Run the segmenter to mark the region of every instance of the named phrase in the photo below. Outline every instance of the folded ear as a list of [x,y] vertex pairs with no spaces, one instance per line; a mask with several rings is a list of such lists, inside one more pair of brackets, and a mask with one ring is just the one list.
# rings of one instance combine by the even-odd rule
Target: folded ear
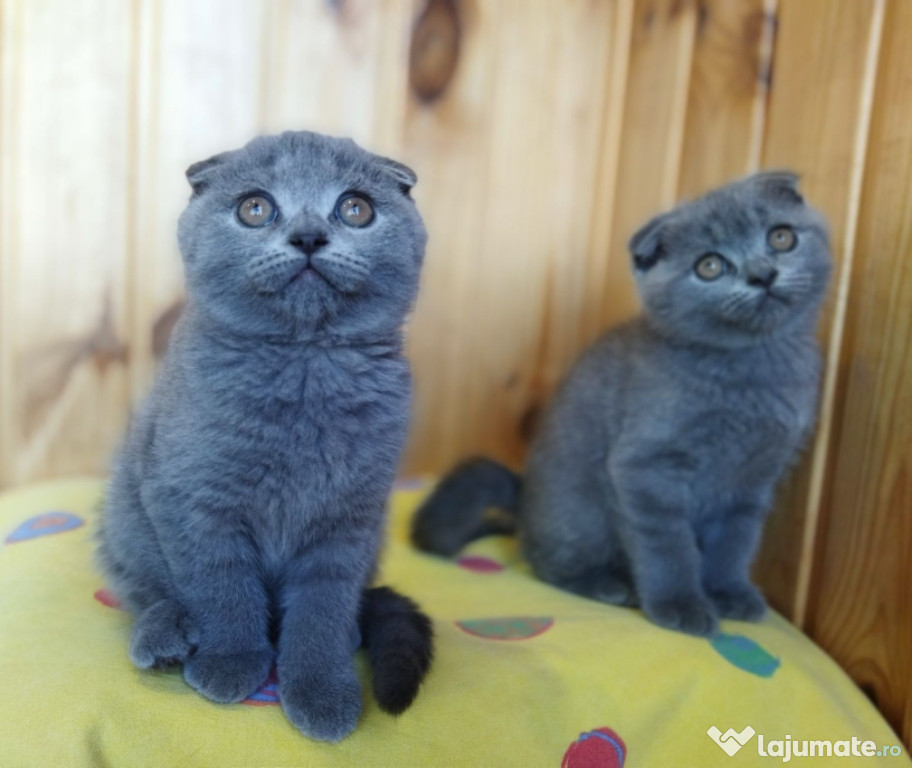
[[662,231],[670,216],[670,212],[666,212],[651,219],[632,236],[628,244],[628,248],[632,256],[635,269],[645,272],[652,268],[662,255]]
[[213,156],[205,160],[194,163],[186,170],[186,177],[193,191],[194,195],[201,193],[206,187],[211,180],[212,175],[216,168],[224,164],[230,153],[224,152]]
[[378,155],[374,155],[374,162],[382,171],[390,176],[397,182],[404,193],[408,194],[411,189],[417,182],[417,175],[411,168],[397,161]]
[[771,170],[757,173],[750,177],[750,180],[760,187],[764,193],[782,200],[797,203],[803,203],[804,199],[798,189],[800,178],[798,174],[788,170]]

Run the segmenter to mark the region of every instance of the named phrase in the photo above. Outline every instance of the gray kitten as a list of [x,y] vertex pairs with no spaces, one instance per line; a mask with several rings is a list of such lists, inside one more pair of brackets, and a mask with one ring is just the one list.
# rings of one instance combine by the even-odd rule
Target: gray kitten
[[337,741],[356,727],[362,697],[352,658],[360,636],[374,667],[373,689],[382,708],[395,713],[409,706],[431,661],[431,625],[411,601],[386,588],[370,589],[382,536],[385,505],[406,433],[410,398],[410,371],[402,353],[401,326],[415,299],[427,233],[408,191],[417,179],[408,167],[362,150],[353,143],[302,131],[254,139],[244,147],[191,166],[186,174],[194,192],[178,226],[189,298],[152,391],[131,426],[116,461],[101,522],[99,559],[113,587],[136,617],[129,652],[136,666],[147,668],[182,662],[187,683],[216,702],[239,702],[257,689],[276,660],[281,702],[292,723],[312,738]]
[[[717,633],[719,617],[758,621],[766,611],[762,595],[750,582],[749,570],[777,482],[813,428],[821,367],[814,329],[831,267],[826,222],[797,192],[797,176],[779,172],[758,174],[723,187],[650,220],[630,241],[635,275],[644,310],[640,317],[603,335],[577,362],[555,397],[532,446],[522,482],[506,468],[481,458],[462,465],[446,478],[416,515],[412,537],[420,548],[450,556],[472,538],[518,527],[524,551],[539,578],[576,593],[610,603],[642,606],[649,618],[662,626],[705,637]],[[485,515],[491,506],[507,511],[494,519]]]

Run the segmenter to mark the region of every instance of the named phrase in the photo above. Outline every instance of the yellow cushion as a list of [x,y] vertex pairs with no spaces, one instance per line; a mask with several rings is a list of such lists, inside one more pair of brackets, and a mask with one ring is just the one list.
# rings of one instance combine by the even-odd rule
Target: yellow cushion
[[[878,750],[901,743],[867,700],[827,656],[781,617],[773,616],[760,625],[724,622],[725,635],[714,643],[658,629],[635,610],[611,607],[566,594],[531,579],[511,539],[493,538],[471,545],[461,565],[416,553],[407,542],[408,519],[424,490],[402,487],[396,494],[381,579],[417,599],[434,619],[438,656],[416,703],[398,719],[381,712],[367,691],[359,729],[337,746],[311,742],[289,725],[269,688],[250,703],[220,706],[203,699],[183,683],[180,671],[138,671],[126,658],[130,618],[114,607],[92,562],[91,530],[102,487],[97,480],[73,480],[33,486],[0,496],[0,765],[74,768],[104,766],[408,766],[622,766],[656,767],[776,764],[782,757],[759,758],[760,736],[768,753],[785,739],[829,741],[873,740]],[[750,726],[756,733],[733,760],[706,734],[710,728],[731,752],[737,745],[734,734]],[[908,757],[874,757],[863,765],[910,766]]]

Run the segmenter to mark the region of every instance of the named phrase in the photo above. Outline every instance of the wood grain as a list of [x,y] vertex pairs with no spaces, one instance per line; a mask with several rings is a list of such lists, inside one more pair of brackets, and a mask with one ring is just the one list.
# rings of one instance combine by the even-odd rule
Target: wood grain
[[615,3],[611,38],[612,48],[606,87],[606,107],[604,113],[599,151],[595,158],[597,170],[596,180],[593,190],[594,205],[589,228],[589,244],[585,277],[587,284],[596,295],[596,301],[590,301],[583,306],[579,322],[580,339],[583,347],[590,344],[605,330],[605,286],[609,285],[609,265],[616,269],[618,256],[612,254],[613,213],[618,195],[624,193],[617,183],[622,154],[627,150],[624,144],[624,105],[626,101],[634,22],[635,0],[620,0]]
[[595,253],[591,241],[593,221],[603,219],[611,204],[597,193],[602,174],[609,170],[592,161],[595,157],[616,167],[620,147],[622,111],[617,108],[623,97],[619,80],[626,77],[631,17],[627,2],[611,5],[575,3],[576,14],[567,18],[552,38],[554,57],[551,66],[552,75],[550,143],[538,151],[548,157],[537,237],[549,260],[539,329],[539,348],[526,377],[530,383],[521,436],[527,442],[536,415],[547,402],[560,380],[593,338],[584,324],[585,316],[598,313],[604,300],[603,280],[591,280],[591,261],[605,261],[605,253]]
[[[7,487],[13,484],[13,468],[19,446],[18,435],[15,427],[13,393],[13,345],[16,341],[15,304],[5,300],[5,286],[16,284],[15,261],[11,256],[17,249],[18,229],[14,222],[0,215],[0,487]],[[0,106],[0,199],[7,200],[15,185],[19,170],[13,148],[17,146],[19,122],[15,115],[14,106],[21,100],[20,61],[21,55],[21,9],[14,5],[0,1]]]
[[912,74],[912,54],[907,33],[912,27],[912,5],[901,0],[888,3],[855,245],[837,384],[821,521],[811,585],[807,629],[855,679],[884,712],[907,744],[912,743],[912,697],[908,688],[912,675],[912,592],[912,462],[912,274]]
[[[573,0],[555,17],[550,2],[525,2],[522,15],[511,12],[508,5],[485,4],[461,20],[463,57],[447,90],[431,105],[415,98],[407,116],[405,150],[407,159],[419,170],[433,162],[433,187],[421,182],[415,192],[431,232],[422,296],[411,324],[411,352],[416,368],[416,420],[407,468],[419,471],[448,465],[468,453],[484,452],[514,463],[521,457],[528,437],[525,431],[538,406],[579,351],[579,312],[585,303],[599,300],[585,279],[596,167],[591,159],[598,154],[611,52],[612,9],[609,5]],[[442,350],[441,339],[451,339]]]
[[260,73],[260,106],[263,128],[271,133],[286,130],[311,130],[350,137],[378,152],[398,153],[402,117],[406,95],[406,55],[413,2],[409,0],[389,0],[380,4],[369,0],[346,0],[342,2],[296,2],[281,0],[275,3],[264,4],[267,14],[263,37],[262,66]]
[[821,344],[827,356],[817,438],[780,494],[780,501],[768,524],[756,572],[773,605],[790,617],[801,619],[806,591],[807,566],[819,514],[820,469],[827,453],[827,434],[832,424],[833,382],[839,355],[841,319],[846,299],[845,283],[853,254],[854,221],[860,188],[870,107],[867,100],[876,70],[876,56],[882,19],[881,0],[780,0],[768,119],[765,131],[762,164],[768,168],[792,168],[802,175],[802,191],[829,219],[835,268],[820,327]]
[[178,217],[190,194],[183,172],[192,163],[246,142],[258,132],[261,94],[261,55],[265,21],[263,5],[252,5],[241,0],[200,0],[189,4],[175,0],[142,0],[137,9],[138,43],[136,51],[133,162],[135,177],[131,255],[133,294],[130,347],[133,351],[131,374],[134,400],[140,398],[150,383],[164,341],[161,330],[173,324],[173,316],[183,297],[183,276],[175,235]]
[[4,7],[5,72],[14,72],[18,82],[3,95],[12,100],[4,105],[2,218],[4,262],[0,301],[4,308],[3,366],[3,404],[4,479],[10,483],[69,472],[103,472],[107,459],[99,447],[113,444],[123,427],[130,393],[126,374],[127,210],[125,187],[129,158],[125,127],[128,123],[131,32],[130,7],[97,1],[80,4],[31,3]]
[[768,0],[705,0],[699,4],[678,185],[678,197],[688,200],[714,187],[755,170],[763,132],[774,27],[773,3]]
[[676,203],[685,125],[687,98],[697,19],[697,3],[683,0],[637,0],[634,5],[621,134],[621,150],[614,184],[615,189],[607,247],[602,251],[606,260],[601,307],[602,327],[613,325],[635,313],[638,306],[626,245],[633,232],[652,215]]
[[453,442],[461,432],[467,401],[464,388],[465,376],[480,375],[467,359],[471,352],[475,314],[479,306],[474,294],[483,264],[479,258],[480,226],[489,197],[484,181],[490,159],[490,111],[494,97],[492,72],[496,71],[497,8],[489,4],[459,2],[460,56],[446,89],[430,105],[409,94],[402,126],[402,157],[418,172],[419,181],[413,192],[430,234],[417,308],[408,326],[410,356],[414,360],[415,388],[412,435],[405,459],[406,472],[416,472],[449,465],[455,450],[467,450],[464,444],[454,448]]

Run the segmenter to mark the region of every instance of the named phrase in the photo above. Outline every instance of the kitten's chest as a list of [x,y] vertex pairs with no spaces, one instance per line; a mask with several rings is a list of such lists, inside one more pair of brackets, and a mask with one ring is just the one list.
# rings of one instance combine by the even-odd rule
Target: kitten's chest
[[236,395],[243,415],[245,455],[256,469],[257,482],[250,487],[249,512],[262,535],[283,538],[315,518],[342,513],[345,509],[379,503],[392,479],[405,436],[408,415],[409,377],[405,362],[400,358],[373,358],[348,352],[317,352],[290,359],[281,366],[263,367],[261,379],[252,385],[248,380]]
[[772,439],[795,440],[808,429],[812,407],[811,392],[779,386],[746,388],[730,396],[719,396],[712,411],[719,423],[720,428],[752,436],[754,444],[762,444]]
[[774,482],[790,461],[812,426],[815,392],[813,386],[764,383],[721,392],[717,390],[706,399],[711,405],[701,412],[696,412],[691,422],[694,442],[704,454],[707,466],[715,475],[725,477],[739,484]]
[[397,435],[404,430],[408,411],[408,375],[404,365],[396,366],[344,365],[328,358],[291,363],[278,378],[270,407],[275,411],[280,429],[285,427],[284,452],[290,471],[300,478],[348,477],[362,469],[365,462],[394,459],[385,444],[384,435],[394,443]]

